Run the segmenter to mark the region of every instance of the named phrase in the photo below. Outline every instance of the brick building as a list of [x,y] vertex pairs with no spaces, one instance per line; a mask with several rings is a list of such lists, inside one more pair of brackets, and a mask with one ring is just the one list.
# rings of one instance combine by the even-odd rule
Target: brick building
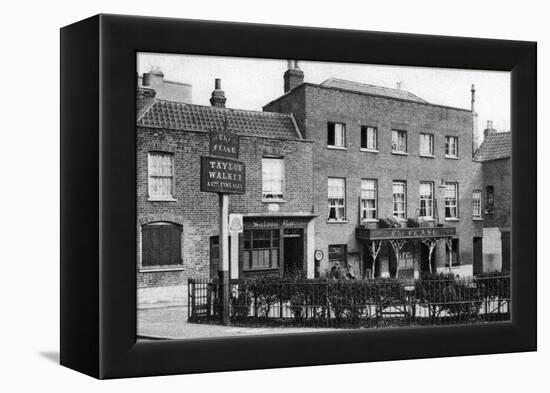
[[225,96],[218,80],[211,99],[212,106],[203,106],[163,100],[158,98],[154,89],[139,87],[137,91],[137,249],[138,288],[179,286],[185,284],[188,277],[208,277],[218,272],[218,195],[200,191],[200,157],[209,155],[209,132],[213,130],[228,130],[240,135],[239,160],[246,164],[246,189],[244,194],[230,196],[229,213],[243,213],[244,232],[239,238],[239,275],[244,276],[261,272],[280,274],[297,269],[312,270],[314,245],[312,151],[313,143],[303,138],[291,114],[238,110],[225,108]]
[[[225,95],[218,81],[210,99],[211,107],[160,99],[156,88],[139,86],[137,92],[137,199],[138,288],[174,288],[185,283],[188,277],[215,277],[219,266],[218,195],[200,192],[200,157],[209,155],[209,131],[232,131],[240,136],[239,160],[246,164],[246,189],[244,194],[230,196],[229,212],[244,214],[244,232],[239,238],[238,259],[231,261],[231,277],[264,274],[284,275],[289,272],[300,271],[310,278],[331,273],[350,274],[357,278],[376,277],[419,277],[421,273],[451,271],[462,276],[506,266],[506,251],[493,251],[509,231],[510,198],[509,155],[501,152],[503,135],[486,130],[485,139],[473,158],[478,143],[475,90],[472,85],[472,108],[464,109],[432,104],[402,89],[392,89],[331,78],[320,84],[304,83],[304,74],[293,60],[283,78],[285,94],[264,106],[261,112],[225,108]],[[508,173],[501,181],[496,173]]]
[[467,110],[432,104],[408,92],[335,79],[330,79],[320,84],[304,83],[304,75],[295,61],[290,61],[284,76],[284,95],[265,105],[263,111],[292,114],[304,138],[313,141],[314,193],[316,275],[345,266],[355,277],[418,277],[422,271],[452,271],[462,276],[472,274],[474,264],[481,264],[483,225],[479,197],[482,187],[481,164],[473,160],[472,154],[477,138],[474,90],[472,85],[472,108]]
[[484,204],[483,215],[484,220],[483,237],[483,266],[476,266],[476,271],[492,271],[497,270],[510,271],[510,239],[511,217],[511,200],[512,196],[511,187],[511,132],[496,132],[490,120],[484,132],[484,140],[475,154],[474,159],[482,164]]

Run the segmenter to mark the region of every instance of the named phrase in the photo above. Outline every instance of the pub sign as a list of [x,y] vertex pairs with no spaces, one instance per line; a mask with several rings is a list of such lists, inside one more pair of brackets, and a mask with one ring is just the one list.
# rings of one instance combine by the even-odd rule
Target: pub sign
[[220,131],[212,130],[210,133],[210,150],[209,152],[210,156],[215,156],[234,159],[238,159],[239,151],[239,136],[233,132],[225,131]]
[[245,166],[244,162],[228,159],[209,156],[201,156],[201,192],[210,192],[232,194],[241,194],[245,193]]

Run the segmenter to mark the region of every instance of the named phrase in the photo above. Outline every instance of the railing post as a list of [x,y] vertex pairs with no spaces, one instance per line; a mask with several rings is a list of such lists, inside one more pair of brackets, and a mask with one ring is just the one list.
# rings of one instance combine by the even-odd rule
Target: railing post
[[283,317],[283,292],[284,292],[283,288],[284,284],[282,282],[279,287],[279,307],[280,305],[279,316],[281,320]]

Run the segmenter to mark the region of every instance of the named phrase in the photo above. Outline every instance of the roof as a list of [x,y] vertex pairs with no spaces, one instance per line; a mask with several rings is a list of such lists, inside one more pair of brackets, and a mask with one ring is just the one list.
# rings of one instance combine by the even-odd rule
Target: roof
[[385,97],[417,102],[426,103],[428,102],[407,91],[396,89],[366,84],[334,78],[330,78],[320,84],[319,86],[324,87],[342,89],[370,95],[385,96]]
[[511,156],[511,132],[500,132],[498,133],[492,133],[487,135],[478,149],[475,153],[474,160],[481,162],[499,159],[508,158]]
[[294,121],[292,115],[279,113],[241,110],[197,105],[161,100],[157,100],[150,107],[138,120],[137,125],[141,126],[185,130],[200,130],[209,131],[214,129],[223,130],[227,125],[227,129],[243,136],[270,137],[284,139],[303,139]]

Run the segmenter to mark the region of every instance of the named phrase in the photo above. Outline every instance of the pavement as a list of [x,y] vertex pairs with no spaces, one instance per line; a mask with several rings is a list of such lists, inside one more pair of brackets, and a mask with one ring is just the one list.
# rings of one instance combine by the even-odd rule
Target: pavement
[[244,327],[191,323],[187,323],[187,306],[182,306],[178,305],[162,307],[157,305],[156,307],[148,307],[137,309],[137,334],[139,339],[176,339],[199,338],[255,335],[302,333],[318,332],[336,330],[327,328],[259,327]]

